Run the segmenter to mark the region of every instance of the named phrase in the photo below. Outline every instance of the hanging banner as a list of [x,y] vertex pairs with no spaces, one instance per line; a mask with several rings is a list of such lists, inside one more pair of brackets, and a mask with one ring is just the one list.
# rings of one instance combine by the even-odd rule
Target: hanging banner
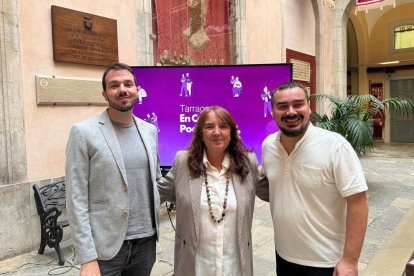
[[164,65],[173,65],[178,66],[194,64],[201,65],[220,65],[233,63],[232,44],[232,39],[233,31],[230,18],[231,13],[230,9],[231,5],[230,0],[155,0],[156,11],[157,39],[157,63]]
[[385,0],[356,0],[356,4],[357,6],[361,5],[365,5],[379,2],[383,2]]
[[380,8],[384,6],[391,5],[395,5],[395,0],[356,0],[356,9],[357,11],[361,11],[371,9]]

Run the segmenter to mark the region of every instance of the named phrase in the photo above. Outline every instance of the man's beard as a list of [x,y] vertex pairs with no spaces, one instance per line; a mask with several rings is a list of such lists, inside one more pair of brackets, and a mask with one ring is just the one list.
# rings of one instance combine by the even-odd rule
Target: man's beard
[[131,110],[133,108],[137,101],[137,97],[131,104],[124,106],[119,105],[112,101],[108,99],[108,102],[111,107],[116,110],[122,112],[127,112]]
[[[285,136],[292,137],[296,137],[301,135],[306,132],[310,122],[308,121],[305,125],[301,126],[301,128],[297,130],[288,130],[284,128],[280,127],[279,127],[281,131]],[[281,118],[282,122],[287,117],[291,119],[299,117],[303,120],[304,117],[301,115],[297,115],[293,116],[285,116]]]

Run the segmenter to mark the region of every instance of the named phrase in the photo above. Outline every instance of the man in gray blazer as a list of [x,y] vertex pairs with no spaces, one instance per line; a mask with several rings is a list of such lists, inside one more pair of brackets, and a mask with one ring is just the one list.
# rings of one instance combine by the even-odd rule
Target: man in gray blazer
[[157,131],[156,127],[134,116],[132,110],[137,100],[137,89],[133,71],[127,64],[115,63],[106,69],[102,77],[103,96],[109,104],[108,109],[98,116],[74,125],[71,130],[66,152],[67,209],[75,251],[75,264],[81,264],[81,275],[141,275],[150,275],[156,256],[156,240],[158,236],[159,210],[160,202],[156,182],[161,176],[157,151]]

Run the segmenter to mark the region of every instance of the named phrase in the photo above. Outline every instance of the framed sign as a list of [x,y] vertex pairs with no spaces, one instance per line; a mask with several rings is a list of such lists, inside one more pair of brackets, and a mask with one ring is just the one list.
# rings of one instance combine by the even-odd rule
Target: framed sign
[[68,62],[84,64],[107,66],[118,61],[117,24],[116,20],[78,11],[68,9],[56,6],[52,6],[52,22],[53,44],[53,56],[55,61]]
[[[286,61],[293,64],[293,74],[292,79],[295,81],[300,83],[305,86],[310,94],[316,94],[316,60],[315,56],[313,56],[303,53],[292,50],[287,48],[286,51]],[[311,109],[316,111],[316,101],[311,99]]]

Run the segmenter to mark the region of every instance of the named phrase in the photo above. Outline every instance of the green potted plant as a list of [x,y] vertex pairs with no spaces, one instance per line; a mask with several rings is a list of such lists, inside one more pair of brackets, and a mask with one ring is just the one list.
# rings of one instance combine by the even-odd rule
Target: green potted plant
[[374,115],[380,112],[384,115],[387,110],[396,114],[407,116],[414,113],[414,101],[402,98],[389,98],[381,101],[372,95],[368,94],[364,95],[353,95],[344,99],[332,95],[322,94],[314,94],[309,97],[318,101],[327,100],[330,102],[330,115],[325,114],[321,115],[313,111],[311,117],[312,121],[319,127],[339,133],[349,141],[358,154],[365,154],[370,151],[373,147],[372,127],[374,119]]

